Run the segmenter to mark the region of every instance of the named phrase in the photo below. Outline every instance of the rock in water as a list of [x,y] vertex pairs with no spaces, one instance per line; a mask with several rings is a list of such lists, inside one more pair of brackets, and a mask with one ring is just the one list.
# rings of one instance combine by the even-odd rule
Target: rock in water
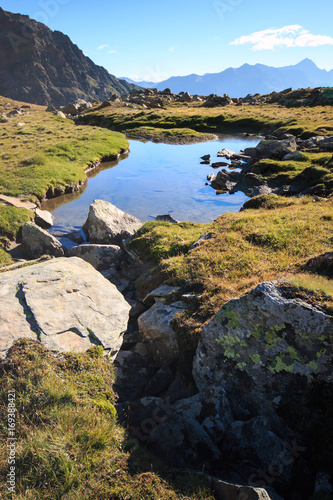
[[110,203],[102,200],[94,200],[94,202],[90,205],[88,218],[83,227],[83,229],[87,235],[90,242],[100,244],[111,244],[120,245],[122,240],[134,235],[137,230],[142,226],[142,222],[135,217],[122,211]]
[[76,257],[67,259],[61,258],[0,274],[0,283],[1,308],[0,313],[0,357],[3,357],[14,342],[22,337],[39,340],[49,349],[61,352],[82,352],[97,344],[116,353],[122,344],[122,333],[126,330],[130,307],[117,289],[89,264]]
[[45,254],[60,257],[64,256],[65,251],[63,246],[58,239],[32,222],[27,222],[22,229],[22,251],[25,256],[32,259],[37,258]]
[[35,220],[36,224],[44,229],[48,229],[52,226],[53,226],[54,217],[50,212],[36,208],[35,213]]

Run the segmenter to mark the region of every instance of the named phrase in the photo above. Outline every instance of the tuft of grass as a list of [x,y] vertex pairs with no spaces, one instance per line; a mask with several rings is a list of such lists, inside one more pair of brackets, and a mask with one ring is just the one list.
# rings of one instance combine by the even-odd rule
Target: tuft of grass
[[[7,429],[8,391],[15,391],[16,420],[15,435],[17,439],[15,460],[16,486],[14,495],[3,487],[1,496],[5,500],[32,500],[36,499],[51,500],[125,499],[198,500],[214,500],[205,478],[184,478],[163,464],[153,455],[141,448],[131,453],[126,450],[126,432],[116,421],[114,405],[116,397],[112,389],[114,378],[113,364],[108,357],[103,357],[101,347],[93,348],[83,354],[56,355],[47,350],[38,341],[20,340],[12,347],[7,359],[0,364],[0,413],[1,419],[0,476],[2,484],[6,485],[8,469]],[[166,481],[165,476],[173,476],[174,480]]]
[[280,196],[273,194],[262,194],[264,195],[259,195],[249,199],[244,204],[241,209],[241,211],[252,209],[258,209],[262,208],[268,210],[276,209],[276,208],[289,206],[294,204],[294,200],[292,198],[288,198]]
[[12,260],[10,255],[2,246],[0,242],[0,267],[6,266],[11,264],[12,262]]
[[12,260],[9,253],[5,250],[10,246],[11,241],[15,241],[18,236],[21,228],[24,223],[33,219],[34,215],[31,211],[21,208],[4,205],[0,205],[0,267],[11,264]]
[[11,240],[15,240],[23,224],[33,219],[34,215],[32,212],[26,209],[4,205],[0,207],[0,236],[6,236]]
[[333,301],[333,282],[325,277],[312,274],[302,273],[291,277],[289,280],[292,285],[297,288],[304,290],[308,290],[312,292],[318,293],[323,293]]

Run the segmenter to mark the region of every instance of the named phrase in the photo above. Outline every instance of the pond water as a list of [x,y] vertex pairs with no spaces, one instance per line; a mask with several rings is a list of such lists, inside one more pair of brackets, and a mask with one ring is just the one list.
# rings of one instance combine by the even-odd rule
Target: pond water
[[206,184],[207,175],[217,171],[209,165],[202,165],[200,157],[206,154],[211,154],[211,162],[226,160],[222,158],[217,158],[217,153],[220,149],[225,148],[238,152],[246,147],[256,146],[260,138],[235,135],[220,135],[216,141],[187,145],[174,145],[130,140],[130,154],[119,161],[106,163],[88,179],[88,183],[83,191],[50,200],[43,204],[43,208],[52,212],[55,218],[53,233],[66,232],[81,228],[87,217],[90,204],[96,199],[107,200],[125,212],[135,215],[142,221],[153,220],[158,215],[169,214],[180,221],[209,222],[227,211],[238,211],[247,198],[242,191],[232,195],[226,194],[217,195],[215,190]]

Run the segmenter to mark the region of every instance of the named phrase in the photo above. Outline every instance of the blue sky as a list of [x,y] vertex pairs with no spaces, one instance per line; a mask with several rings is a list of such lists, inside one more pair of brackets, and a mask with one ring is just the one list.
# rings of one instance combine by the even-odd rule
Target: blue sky
[[173,75],[200,74],[218,72],[230,67],[238,67],[245,63],[253,64],[258,63],[279,66],[294,64],[307,57],[311,59],[321,68],[333,69],[333,0],[280,0],[276,2],[269,0],[125,0],[121,2],[113,0],[25,0],[0,0],[0,6],[5,10],[25,14],[44,23],[53,30],[59,30],[68,35],[95,63],[103,66],[111,73],[119,77],[124,76],[139,80],[159,81]]

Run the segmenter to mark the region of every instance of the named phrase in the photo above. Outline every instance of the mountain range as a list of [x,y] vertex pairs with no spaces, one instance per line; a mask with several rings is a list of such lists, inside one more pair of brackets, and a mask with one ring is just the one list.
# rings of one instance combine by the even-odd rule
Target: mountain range
[[146,88],[156,88],[161,91],[168,87],[172,92],[177,94],[182,91],[186,91],[191,94],[206,95],[213,94],[222,95],[226,93],[232,97],[244,97],[248,94],[267,94],[274,91],[278,92],[290,87],[294,89],[300,88],[333,86],[333,70],[327,71],[323,69],[319,69],[313,61],[307,58],[297,64],[278,68],[260,64],[251,65],[245,64],[238,68],[230,68],[218,73],[208,73],[201,76],[196,74],[184,76],[172,77],[168,79],[157,83],[144,81],[139,82],[123,77],[127,81]]
[[126,94],[136,86],[108,73],[106,69],[93,63],[66,35],[58,31],[53,31],[44,25],[26,16],[5,11],[0,6],[0,95],[21,101],[44,105],[61,106],[78,98],[103,100],[108,98],[113,93]]

